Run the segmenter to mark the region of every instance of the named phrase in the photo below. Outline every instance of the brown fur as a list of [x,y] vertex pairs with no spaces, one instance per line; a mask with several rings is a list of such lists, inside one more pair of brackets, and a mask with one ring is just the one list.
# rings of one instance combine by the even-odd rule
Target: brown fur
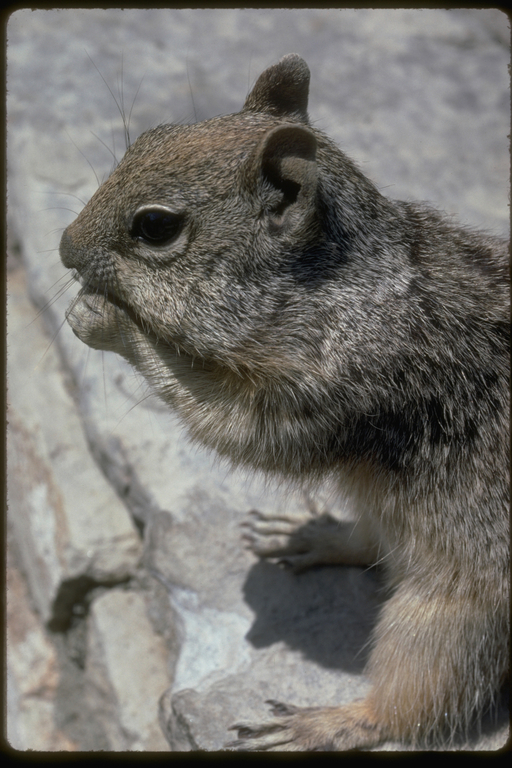
[[320,562],[365,563],[379,558],[385,563],[390,594],[377,625],[367,673],[374,685],[365,701],[338,708],[299,709],[273,702],[274,720],[262,725],[238,725],[237,748],[303,750],[365,748],[388,738],[437,743],[466,731],[490,705],[507,671],[509,547],[508,492],[509,292],[507,243],[462,228],[425,206],[388,200],[327,137],[310,125],[307,114],[309,71],[299,56],[290,55],[261,75],[240,113],[189,126],[161,126],[142,135],[63,236],[60,251],[65,265],[79,272],[84,286],[67,317],[77,336],[90,346],[117,351],[136,367],[186,423],[192,436],[234,462],[305,483],[334,477],[356,508],[360,522],[335,528],[328,515],[318,516],[296,531],[288,519],[252,515],[246,536],[260,557],[278,557],[298,570]]

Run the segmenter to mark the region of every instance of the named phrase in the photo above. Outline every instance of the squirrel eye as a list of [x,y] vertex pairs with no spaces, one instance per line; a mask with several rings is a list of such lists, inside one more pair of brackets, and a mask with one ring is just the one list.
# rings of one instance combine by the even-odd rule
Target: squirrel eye
[[184,218],[183,214],[177,214],[168,209],[159,207],[149,207],[140,209],[135,214],[132,223],[130,231],[131,236],[145,242],[149,245],[158,246],[163,246],[168,244],[178,236],[182,229]]

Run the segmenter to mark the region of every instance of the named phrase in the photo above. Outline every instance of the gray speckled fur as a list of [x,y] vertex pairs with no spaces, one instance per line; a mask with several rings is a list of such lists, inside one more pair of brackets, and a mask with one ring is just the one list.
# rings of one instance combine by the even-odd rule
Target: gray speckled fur
[[[377,626],[368,670],[375,687],[363,702],[339,708],[301,710],[274,703],[275,722],[265,725],[240,725],[236,746],[245,749],[341,749],[369,746],[387,738],[438,739],[465,729],[493,698],[506,672],[508,656],[508,399],[509,303],[507,243],[463,228],[426,206],[387,200],[329,139],[310,125],[306,111],[310,70],[293,54],[262,74],[240,113],[190,126],[161,126],[142,135],[61,239],[63,264],[79,271],[85,286],[67,316],[77,336],[91,346],[116,351],[137,367],[188,426],[192,436],[236,462],[303,481],[338,476],[370,530],[369,544],[360,545],[354,560],[363,562],[382,546],[393,591]],[[156,247],[133,235],[135,212],[149,205],[165,206],[183,218],[181,229],[173,241]],[[349,546],[338,559],[350,561]]]

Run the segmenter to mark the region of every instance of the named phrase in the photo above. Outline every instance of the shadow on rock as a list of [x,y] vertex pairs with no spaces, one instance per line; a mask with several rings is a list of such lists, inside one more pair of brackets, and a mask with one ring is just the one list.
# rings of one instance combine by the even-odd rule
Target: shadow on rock
[[244,596],[247,603],[256,612],[256,618],[246,638],[255,648],[263,648],[282,641],[325,668],[338,669],[356,673],[362,672],[368,655],[368,644],[381,602],[378,595],[380,583],[375,570],[325,566],[312,569],[306,573],[295,575],[275,564],[263,561],[254,565],[249,572],[244,585]]

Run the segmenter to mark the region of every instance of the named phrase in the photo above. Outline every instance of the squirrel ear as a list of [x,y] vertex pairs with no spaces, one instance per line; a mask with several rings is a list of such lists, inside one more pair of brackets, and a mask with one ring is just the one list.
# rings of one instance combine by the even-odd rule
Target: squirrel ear
[[242,112],[248,112],[270,113],[277,116],[286,117],[297,117],[306,122],[308,121],[307,111],[310,74],[309,68],[304,60],[296,54],[288,54],[277,63],[264,71],[259,77],[246,100]]
[[285,124],[275,128],[268,132],[258,150],[256,160],[258,164],[260,177],[279,192],[279,196],[272,195],[273,199],[268,212],[273,232],[288,231],[311,221],[311,216],[316,210],[317,173],[316,152],[317,143],[314,134],[307,128],[294,124]]

